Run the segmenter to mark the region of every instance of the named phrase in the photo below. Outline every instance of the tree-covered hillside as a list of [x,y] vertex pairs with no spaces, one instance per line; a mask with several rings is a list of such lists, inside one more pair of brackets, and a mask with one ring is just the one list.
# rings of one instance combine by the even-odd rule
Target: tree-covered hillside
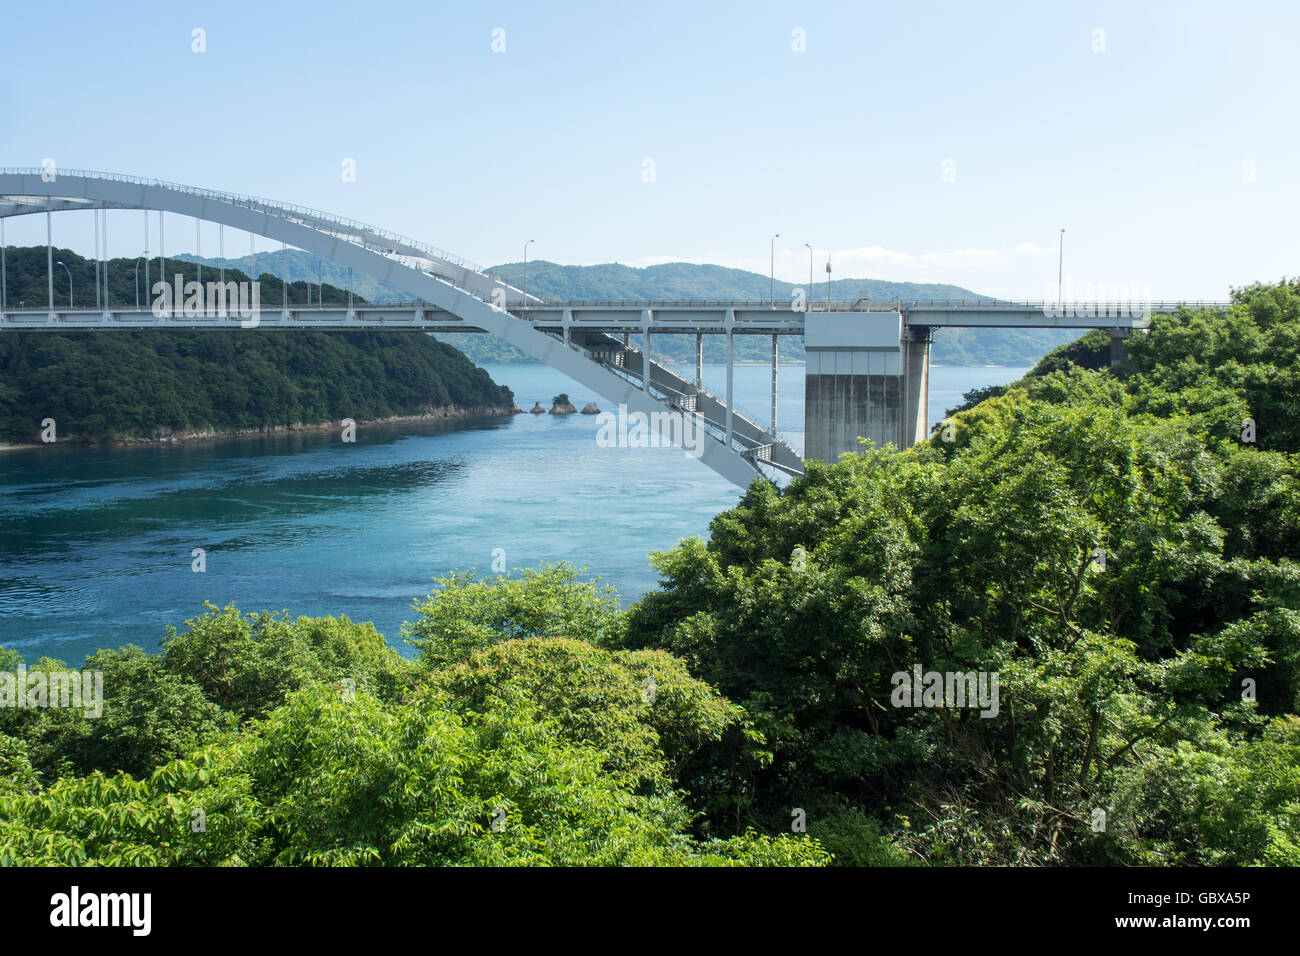
[[[50,303],[50,292],[47,250],[41,247],[7,247],[6,252],[6,289],[5,304],[7,308],[44,308]],[[149,308],[153,298],[150,287],[160,279],[158,256],[148,259],[112,259],[107,262],[108,306]],[[96,299],[96,260],[84,258],[72,250],[53,248],[53,304],[60,309],[70,305],[69,274],[71,278],[71,304],[79,308],[94,306],[103,299]],[[312,275],[311,280],[291,278],[288,289],[289,303],[295,305],[322,302],[328,305],[346,305],[348,292],[327,282],[320,288]],[[193,257],[179,256],[164,259],[166,280],[171,284],[178,273],[187,281],[216,282],[221,276],[216,264],[205,259],[196,264]],[[264,271],[258,275],[261,307],[280,307],[284,302],[285,287],[279,271]],[[250,279],[250,274],[233,265],[226,268],[224,281],[243,282]],[[359,304],[368,300],[354,292],[354,302]]]
[[[230,431],[353,419],[358,422],[455,406],[461,409],[510,409],[514,396],[453,348],[420,334],[403,332],[285,332],[252,328],[227,331],[124,330],[106,334],[95,331],[25,331],[0,334],[0,442],[40,441],[43,419],[54,418],[59,440],[149,437],[184,431]],[[37,284],[46,301],[44,252],[8,251],[10,301],[29,301]],[[58,254],[74,273],[74,302],[94,302],[94,263],[63,249]],[[111,305],[123,305],[127,292],[135,299],[127,263],[115,259],[109,270]],[[284,289],[280,281],[264,275],[261,281],[262,307],[278,307]],[[305,303],[309,290],[303,284],[289,286],[290,302]],[[346,303],[346,293],[326,284],[324,302]],[[195,265],[168,260],[169,269],[195,276]],[[244,274],[228,271],[226,281],[244,281]],[[217,279],[215,271],[204,270],[204,281]]]
[[509,410],[514,396],[451,347],[420,334],[397,332],[247,331],[13,332],[0,336],[0,441],[38,442],[43,418],[54,418],[59,439],[147,438],[175,432],[260,429],[296,423],[314,424],[350,418],[358,422],[445,408]]
[[[931,441],[901,454],[870,449],[830,466],[810,462],[808,474],[783,492],[756,483],[737,508],[714,519],[709,542],[689,541],[655,559],[663,584],[630,611],[623,647],[668,650],[750,715],[772,753],[770,764],[730,790],[696,794],[710,819],[778,829],[796,802],[808,810],[809,827],[840,860],[981,863],[1300,865],[1300,629],[1300,281],[1238,290],[1229,313],[1191,312],[1153,318],[1150,334],[1131,339],[1129,360],[1115,371],[1083,368],[1060,356],[1004,393],[957,414]],[[1000,705],[990,713],[905,693],[900,707],[896,675],[922,672],[1000,675]],[[1089,358],[1091,342],[1066,353]]]

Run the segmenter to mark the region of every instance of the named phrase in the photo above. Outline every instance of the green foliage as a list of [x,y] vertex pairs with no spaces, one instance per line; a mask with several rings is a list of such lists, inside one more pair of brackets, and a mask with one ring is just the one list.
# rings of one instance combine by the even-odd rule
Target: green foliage
[[[183,756],[254,717],[263,716],[282,704],[288,693],[312,681],[347,686],[390,700],[400,697],[409,685],[410,664],[393,651],[371,624],[354,624],[346,618],[298,618],[295,622],[266,612],[243,616],[233,605],[221,610],[208,604],[206,614],[187,622],[185,632],[169,628],[162,655],[150,656],[136,646],[100,651],[86,658],[84,670],[102,672],[103,695],[102,714],[88,715],[84,707],[0,708],[0,732],[24,741],[24,758],[47,780],[71,773],[123,771],[139,777],[168,761]],[[16,654],[0,649],[0,669],[12,671],[20,661]],[[68,670],[63,662],[42,659],[28,669],[51,671]]]
[[311,681],[333,683],[351,680],[354,690],[371,693],[385,700],[396,699],[405,689],[409,668],[370,623],[354,624],[345,617],[288,619],[287,612],[279,616],[266,612],[243,615],[232,604],[221,610],[208,603],[206,614],[186,622],[182,633],[169,626],[161,660],[165,668],[196,686],[208,700],[242,720],[264,716],[282,704],[287,694]]
[[1108,330],[1092,329],[1076,340],[1059,346],[1046,354],[1029,373],[1029,377],[1038,377],[1075,367],[1096,371],[1109,369],[1111,359],[1111,338]]
[[501,576],[492,580],[476,580],[471,573],[458,573],[435,579],[439,589],[411,607],[420,616],[402,627],[403,638],[418,648],[421,663],[430,669],[463,661],[469,653],[503,640],[542,637],[568,637],[600,644],[618,626],[621,608],[613,588],[579,579],[584,572],[566,563],[557,563],[538,570],[524,569],[519,577]]
[[[0,862],[31,865],[55,863],[253,865],[819,865],[828,859],[815,840],[750,834],[728,841],[697,841],[684,832],[690,815],[664,774],[667,760],[652,746],[653,731],[637,721],[609,730],[611,745],[624,735],[643,741],[645,793],[632,788],[634,776],[607,773],[607,753],[541,709],[542,701],[516,686],[512,673],[469,660],[468,672],[491,702],[481,712],[435,683],[402,704],[387,704],[365,693],[350,698],[320,683],[292,692],[283,705],[243,734],[158,769],[145,781],[122,775],[67,778],[36,794],[11,784],[0,790]],[[611,654],[580,646],[569,649],[597,670],[619,671]],[[206,824],[200,833],[192,825],[200,809]],[[534,674],[533,688],[549,682]]]
[[1130,768],[1116,790],[1115,801],[1127,811],[1118,818],[1126,837],[1142,847],[1140,861],[1145,865],[1267,865],[1296,867],[1300,862],[1300,720],[1290,714],[1265,724],[1260,735],[1242,736],[1207,722],[1190,729],[1194,734],[1153,751],[1142,765]]
[[[21,734],[29,741],[32,763],[49,779],[66,772],[123,771],[134,774],[146,774],[162,763],[186,754],[234,723],[219,708],[204,697],[198,688],[170,670],[161,658],[147,655],[141,648],[129,644],[118,650],[101,650],[85,659],[84,669],[102,672],[104,697],[101,716],[88,717],[84,709],[55,709],[21,710],[13,712],[22,722]],[[49,669],[65,669],[61,662],[37,662]]]
[[[747,712],[773,754],[755,774],[743,813],[733,817],[709,808],[717,828],[779,827],[795,804],[807,808],[811,835],[820,819],[826,848],[844,862],[894,861],[900,853],[932,864],[1083,863],[1272,863],[1295,858],[1298,784],[1292,765],[1300,651],[1300,527],[1295,486],[1300,438],[1287,415],[1300,324],[1294,285],[1242,291],[1230,313],[1157,317],[1119,376],[1083,367],[1090,343],[1057,356],[1021,382],[953,417],[955,442],[932,441],[898,456],[871,449],[832,465],[815,464],[782,492],[755,483],[736,508],[715,518],[708,543],[689,541],[653,559],[662,583],[629,611],[623,647],[668,649]],[[927,671],[999,674],[1001,712],[986,719],[971,709],[894,707],[891,677],[918,662]],[[1241,413],[1259,408],[1260,435],[1259,448],[1238,441]],[[1103,835],[1091,829],[1096,809],[1108,809],[1110,826]],[[1243,680],[1256,684],[1257,701],[1242,702]]]
[[[1129,365],[1136,380],[1134,410],[1166,415],[1178,410],[1198,415],[1214,426],[1213,439],[1236,441],[1243,417],[1252,416],[1258,424],[1258,448],[1300,452],[1300,279],[1233,290],[1233,306],[1224,314],[1186,310],[1173,317],[1155,316],[1149,334],[1128,340]],[[1230,414],[1215,416],[1216,407],[1230,405]]]

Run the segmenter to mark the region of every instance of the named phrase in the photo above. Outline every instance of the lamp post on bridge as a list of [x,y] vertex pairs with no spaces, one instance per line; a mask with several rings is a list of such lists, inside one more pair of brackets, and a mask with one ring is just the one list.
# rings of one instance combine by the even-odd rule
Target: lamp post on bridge
[[523,268],[523,277],[522,290],[524,301],[524,305],[526,305],[527,292],[526,290],[527,286],[528,248],[529,244],[535,242],[535,239],[530,239],[524,243]]
[[806,242],[803,244],[809,249],[810,255],[810,265],[808,295],[808,304],[807,309],[810,311],[813,297],[813,267],[814,253],[813,248],[810,243]]
[[1058,261],[1058,315],[1060,315],[1062,306],[1062,287],[1063,265],[1063,238],[1065,230],[1063,227],[1060,231],[1060,243]]
[[73,297],[73,289],[71,273],[69,268],[61,261],[56,261],[56,264],[64,267],[69,279],[69,307],[71,310],[74,306]]
[[773,235],[770,245],[770,303],[772,308],[775,308],[774,289],[774,247],[775,239],[780,237],[780,233]]

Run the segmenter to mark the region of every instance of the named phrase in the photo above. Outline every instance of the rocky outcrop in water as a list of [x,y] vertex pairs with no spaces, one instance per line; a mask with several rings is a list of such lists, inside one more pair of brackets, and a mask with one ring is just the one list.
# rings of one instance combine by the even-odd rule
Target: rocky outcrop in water
[[537,402],[532,409],[528,410],[532,414],[545,414],[546,410],[539,401]]
[[581,410],[581,414],[590,415],[600,414],[600,410],[595,402],[590,402]]

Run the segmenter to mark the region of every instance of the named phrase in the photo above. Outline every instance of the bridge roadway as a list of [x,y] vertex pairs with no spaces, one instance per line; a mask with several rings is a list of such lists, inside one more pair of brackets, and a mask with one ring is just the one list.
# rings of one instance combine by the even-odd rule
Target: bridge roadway
[[[647,326],[655,334],[732,334],[804,335],[807,311],[757,302],[660,301],[656,302],[525,302],[507,303],[506,311],[542,331],[562,335],[568,329],[621,334],[643,332]],[[904,327],[926,328],[963,327],[1106,329],[1130,330],[1148,328],[1150,314],[1171,313],[1182,307],[1224,309],[1228,302],[1158,302],[1133,306],[1079,303],[1032,302],[977,301],[913,302],[859,300],[816,304],[810,312],[823,313],[901,314]],[[337,329],[342,328],[413,328],[431,332],[481,332],[488,331],[454,313],[424,301],[346,306],[291,305],[261,307],[258,326],[265,328]],[[146,307],[53,307],[0,310],[0,329],[137,328],[237,328],[240,320],[233,310],[223,316],[213,309],[189,317],[180,310],[156,312]]]

